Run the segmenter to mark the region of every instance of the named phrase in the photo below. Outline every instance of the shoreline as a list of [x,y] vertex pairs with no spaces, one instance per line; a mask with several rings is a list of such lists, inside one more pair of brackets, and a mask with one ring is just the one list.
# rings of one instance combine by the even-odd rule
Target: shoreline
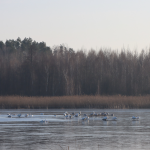
[[150,95],[142,96],[122,96],[118,95],[110,96],[102,96],[98,95],[94,96],[89,96],[86,95],[82,96],[66,96],[46,97],[40,97],[32,96],[34,97],[20,96],[0,96],[0,109],[82,109],[108,109],[146,109],[150,108]]

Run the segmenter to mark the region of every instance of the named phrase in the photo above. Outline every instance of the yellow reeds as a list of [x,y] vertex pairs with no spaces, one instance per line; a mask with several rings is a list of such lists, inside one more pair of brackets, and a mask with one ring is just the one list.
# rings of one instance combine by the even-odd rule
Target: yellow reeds
[[3,109],[38,109],[61,108],[98,108],[105,109],[103,108],[118,109],[139,108],[150,108],[150,95],[144,96],[122,96],[118,95],[112,96],[88,96],[84,95],[86,96],[75,96],[47,97],[37,97],[17,96],[0,96],[0,108]]

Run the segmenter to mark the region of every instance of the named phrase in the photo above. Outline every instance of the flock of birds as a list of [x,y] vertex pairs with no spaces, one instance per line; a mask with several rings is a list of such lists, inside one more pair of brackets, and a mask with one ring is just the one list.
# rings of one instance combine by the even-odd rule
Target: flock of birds
[[[62,115],[67,119],[70,119],[79,117],[83,117],[80,119],[83,121],[87,120],[91,117],[96,117],[100,116],[104,117],[101,119],[104,121],[117,121],[117,117],[114,116],[114,114],[109,114],[108,112],[98,113],[93,112],[90,114],[89,115],[85,114],[81,115],[81,111],[78,113],[73,113],[75,112],[71,113],[66,112]],[[29,117],[33,117],[33,115],[29,114],[23,114],[25,115],[19,114],[7,114],[8,116],[8,118],[16,117],[20,117],[18,118],[22,117],[26,118]],[[137,120],[135,121],[139,120],[140,117],[138,117],[132,116],[132,120]],[[49,122],[45,119],[46,120],[41,120],[40,123],[45,123]],[[44,115],[44,113],[40,113],[40,115]],[[57,115],[54,115],[54,117],[57,117]],[[110,115],[112,118],[109,118]]]
[[21,117],[33,117],[33,115],[29,114],[24,114],[24,116],[21,114],[16,114],[18,115],[14,114],[7,114],[8,116],[8,118],[16,117],[16,116],[20,118]]
[[[102,120],[105,121],[117,121],[117,117],[114,116],[114,114],[110,114],[106,112],[102,113],[97,113],[93,112],[89,115],[85,114],[82,115],[84,116],[81,116],[81,110],[80,112],[75,114],[74,112],[70,114],[71,113],[66,112],[63,114],[66,119],[70,119],[80,117],[83,117],[80,119],[83,121],[88,120],[90,116],[91,117],[95,117],[94,116],[96,117],[101,116],[103,117]],[[138,117],[132,116],[132,120],[137,121],[138,121],[140,117]],[[46,121],[48,120],[42,120],[39,122],[44,123],[48,122]],[[112,116],[111,120],[110,118],[109,120],[109,116]],[[55,117],[58,115],[54,115]]]

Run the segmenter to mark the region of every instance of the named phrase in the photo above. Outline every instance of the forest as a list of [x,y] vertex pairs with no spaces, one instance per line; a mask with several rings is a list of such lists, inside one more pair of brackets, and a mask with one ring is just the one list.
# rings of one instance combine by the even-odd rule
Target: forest
[[119,53],[117,50],[105,49],[96,50],[92,49],[88,51],[82,50],[75,51],[75,50],[64,45],[55,46],[52,48],[48,47],[45,42],[38,42],[34,41],[30,38],[24,38],[22,41],[19,37],[15,40],[6,40],[6,42],[0,41],[0,95],[3,96],[15,95],[22,96],[57,96],[88,95],[120,95],[133,96],[146,95],[150,94],[150,50],[142,50],[139,54],[137,51],[131,52],[133,51],[122,49]]

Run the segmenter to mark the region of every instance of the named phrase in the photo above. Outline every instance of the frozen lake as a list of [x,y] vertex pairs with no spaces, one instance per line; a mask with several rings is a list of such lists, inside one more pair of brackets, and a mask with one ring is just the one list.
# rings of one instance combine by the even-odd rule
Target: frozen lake
[[[146,109],[118,110],[110,109],[106,110],[102,109],[80,109],[82,110],[74,109],[58,109],[44,110],[0,110],[0,150],[5,150],[9,149],[14,150],[61,150],[68,150],[98,150],[103,149],[107,150],[112,149],[119,149],[123,150],[132,149],[146,149],[144,150],[150,149],[150,110]],[[84,113],[89,114],[94,111],[98,113],[107,112],[112,113],[119,119],[116,121],[102,121],[103,116],[95,117],[90,117],[89,120],[82,121],[81,119]],[[69,119],[67,119],[62,115],[67,111],[70,113],[74,112],[76,113],[81,111],[82,115],[81,117]],[[21,118],[18,118],[17,115],[14,115],[13,118],[8,118],[8,113],[12,114],[18,114],[20,113],[22,114]],[[132,116],[139,116],[141,120],[137,121],[132,121]],[[24,115],[31,113],[33,116],[28,117],[24,119]],[[45,124],[40,123],[40,121],[45,119],[49,122]],[[44,116],[39,114],[44,113]],[[56,117],[53,115],[57,115]]]

